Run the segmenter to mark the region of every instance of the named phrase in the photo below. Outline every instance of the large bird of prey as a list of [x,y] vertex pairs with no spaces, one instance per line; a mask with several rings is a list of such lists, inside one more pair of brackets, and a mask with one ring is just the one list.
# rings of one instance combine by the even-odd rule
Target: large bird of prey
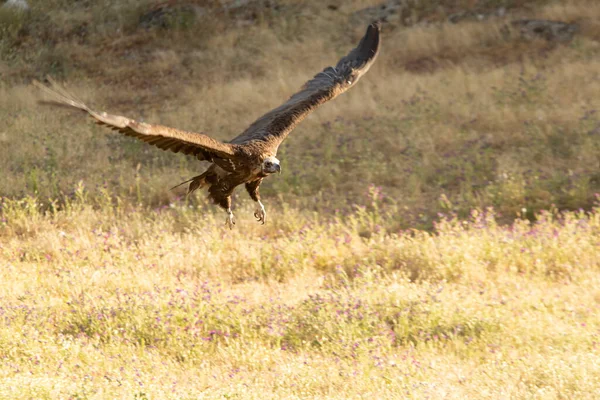
[[169,127],[141,122],[122,116],[95,111],[49,78],[50,88],[34,80],[34,84],[51,96],[52,103],[76,108],[89,114],[98,124],[107,126],[125,135],[137,138],[161,149],[192,156],[213,163],[205,172],[183,183],[189,183],[188,194],[201,187],[208,186],[209,197],[227,212],[226,223],[231,229],[235,223],[231,207],[231,195],[238,185],[244,184],[250,196],[258,204],[254,215],[256,219],[264,224],[266,219],[265,209],[260,200],[259,187],[263,179],[269,175],[281,171],[280,162],[276,157],[278,147],[299,122],[320,105],[336,97],[353,86],[370,67],[378,54],[380,30],[378,24],[371,24],[356,48],[351,51],[333,67],[328,67],[316,75],[303,86],[301,90],[280,106],[263,115],[238,136],[229,142],[222,142],[200,133],[188,132]]

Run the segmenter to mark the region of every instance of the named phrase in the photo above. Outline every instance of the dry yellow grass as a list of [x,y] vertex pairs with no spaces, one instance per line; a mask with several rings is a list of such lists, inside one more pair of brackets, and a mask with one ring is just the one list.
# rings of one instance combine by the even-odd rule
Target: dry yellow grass
[[[185,199],[167,188],[204,168],[180,155],[167,154],[96,127],[77,114],[39,107],[33,88],[21,82],[48,72],[65,79],[68,88],[98,108],[189,130],[200,130],[223,140],[234,136],[265,111],[279,104],[311,76],[351,47],[364,29],[348,25],[350,13],[378,2],[371,0],[345,2],[334,12],[320,3],[282,1],[282,9],[264,11],[253,24],[233,24],[225,18],[148,30],[137,27],[140,15],[152,2],[31,1],[33,13],[12,20],[1,10],[0,60],[0,152],[0,399],[325,398],[467,398],[594,399],[600,397],[599,318],[600,217],[596,194],[600,190],[598,129],[599,5],[592,1],[540,2],[510,10],[514,17],[559,19],[580,22],[581,31],[572,43],[560,44],[507,38],[502,29],[505,20],[432,24],[384,31],[383,50],[375,66],[352,91],[321,108],[299,126],[280,149],[284,174],[266,180],[262,187],[270,220],[264,227],[253,221],[251,203],[243,192],[235,201],[238,224],[232,232],[224,228],[223,215],[200,195]],[[439,21],[445,9],[458,6],[446,2],[440,7],[418,9],[415,14]]]
[[491,213],[474,213],[470,221],[443,220],[434,235],[421,232],[385,234],[370,222],[390,216],[361,211],[333,221],[291,211],[274,216],[275,226],[252,225],[250,217],[241,219],[244,228],[229,233],[211,216],[202,219],[195,210],[176,205],[160,212],[145,209],[93,208],[82,193],[64,211],[40,213],[33,198],[17,202],[5,201],[0,236],[2,327],[0,331],[1,398],[210,398],[229,397],[252,398],[424,398],[596,398],[600,384],[598,357],[598,286],[600,214],[544,214],[536,225],[522,219],[509,227],[498,227]]

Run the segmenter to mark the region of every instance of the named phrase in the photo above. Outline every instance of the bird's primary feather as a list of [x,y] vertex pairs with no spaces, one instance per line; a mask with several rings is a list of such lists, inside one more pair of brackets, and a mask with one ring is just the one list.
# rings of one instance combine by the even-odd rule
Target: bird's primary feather
[[343,93],[356,84],[360,77],[366,73],[378,55],[379,49],[379,38],[380,28],[378,24],[371,24],[358,46],[347,55],[338,61],[335,67],[327,67],[303,85],[301,90],[289,98],[285,103],[262,116],[251,125],[240,135],[232,140],[231,143],[241,144],[256,140],[268,141],[276,149],[298,123],[319,106]]
[[125,135],[137,138],[161,149],[195,156],[202,160],[213,161],[214,157],[228,159],[235,157],[235,146],[218,141],[206,135],[199,133],[188,132],[165,126],[140,122],[124,116],[109,114],[105,112],[97,112],[90,108],[83,102],[67,91],[51,78],[47,77],[51,86],[44,85],[37,81],[32,83],[52,97],[50,101],[59,105],[73,107],[88,113],[99,125],[103,125],[116,130]]

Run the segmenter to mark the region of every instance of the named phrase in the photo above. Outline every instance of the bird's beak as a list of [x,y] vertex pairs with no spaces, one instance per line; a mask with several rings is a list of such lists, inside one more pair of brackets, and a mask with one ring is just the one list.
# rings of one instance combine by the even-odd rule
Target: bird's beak
[[281,174],[281,168],[279,164],[277,164],[276,167],[277,172],[280,174]]

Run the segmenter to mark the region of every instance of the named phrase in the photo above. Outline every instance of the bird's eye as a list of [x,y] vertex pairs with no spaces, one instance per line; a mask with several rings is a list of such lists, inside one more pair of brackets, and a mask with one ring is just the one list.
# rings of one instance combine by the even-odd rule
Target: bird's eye
[[347,82],[346,83],[350,85],[351,83],[352,85],[352,80],[347,80]]

